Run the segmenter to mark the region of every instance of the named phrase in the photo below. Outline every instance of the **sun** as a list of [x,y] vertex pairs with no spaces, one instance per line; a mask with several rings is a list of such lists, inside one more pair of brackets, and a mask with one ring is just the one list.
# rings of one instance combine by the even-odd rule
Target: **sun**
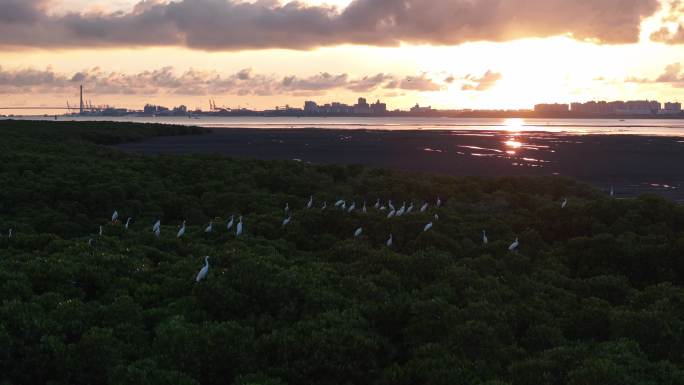
[[523,130],[524,124],[524,120],[519,118],[511,118],[504,120],[505,130],[507,131],[511,131],[518,132]]

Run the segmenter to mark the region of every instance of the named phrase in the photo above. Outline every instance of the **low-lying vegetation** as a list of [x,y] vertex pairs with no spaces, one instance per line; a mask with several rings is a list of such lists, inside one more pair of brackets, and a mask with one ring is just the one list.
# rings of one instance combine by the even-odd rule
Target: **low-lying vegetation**
[[[295,162],[238,160],[216,155],[146,156],[124,153],[101,145],[153,136],[202,133],[197,129],[176,126],[15,122],[0,123],[0,383],[15,384],[387,384],[511,384],[684,384],[684,208],[655,196],[616,201],[586,185],[562,178],[455,178],[348,166],[308,165]],[[393,218],[373,206],[377,199],[415,205],[413,212]],[[244,232],[239,236],[226,226],[231,217],[243,216]],[[207,278],[194,281],[206,255],[210,257]],[[357,205],[351,213],[333,206],[340,198]],[[162,223],[158,238],[151,229],[157,219]],[[186,220],[186,233],[179,239],[176,232]],[[521,243],[515,251],[508,250],[515,238]],[[430,205],[423,214],[417,208],[426,202]]]

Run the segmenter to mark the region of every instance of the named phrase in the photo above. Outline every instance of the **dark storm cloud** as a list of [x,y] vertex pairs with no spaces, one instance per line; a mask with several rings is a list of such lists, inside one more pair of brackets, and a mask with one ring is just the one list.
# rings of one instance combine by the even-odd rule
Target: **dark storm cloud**
[[449,45],[472,41],[503,41],[516,38],[570,35],[577,39],[609,43],[628,43],[637,41],[641,19],[651,15],[659,8],[659,0],[356,0],[343,9],[292,2],[284,4],[274,1],[262,0],[251,3],[228,0],[182,0],[170,2],[150,1],[141,2],[129,12],[105,13],[77,13],[54,15],[46,11],[48,0],[0,0],[5,9],[0,15],[0,45],[28,47],[157,46],[180,46],[208,50],[229,50],[273,48],[306,49],[347,43],[390,46],[406,43]]

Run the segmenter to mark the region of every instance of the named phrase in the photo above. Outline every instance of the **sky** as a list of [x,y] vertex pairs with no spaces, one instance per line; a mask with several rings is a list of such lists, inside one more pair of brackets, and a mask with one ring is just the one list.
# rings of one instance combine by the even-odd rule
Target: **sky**
[[0,107],[25,106],[60,106],[78,103],[78,85],[83,84],[87,100],[95,104],[139,109],[146,103],[208,109],[210,99],[220,106],[264,109],[287,105],[301,107],[305,101],[354,103],[358,97],[385,101],[391,109],[419,105],[448,109],[507,109],[530,108],[537,103],[565,103],[577,101],[655,99],[661,101],[684,101],[684,0],[318,0],[296,1],[261,0],[251,1],[221,0],[0,0]]

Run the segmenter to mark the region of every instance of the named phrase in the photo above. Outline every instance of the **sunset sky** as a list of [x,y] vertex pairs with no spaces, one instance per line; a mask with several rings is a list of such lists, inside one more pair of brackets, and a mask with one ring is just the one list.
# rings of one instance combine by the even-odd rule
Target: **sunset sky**
[[563,102],[614,99],[648,99],[684,101],[684,1],[674,0],[310,0],[301,2],[210,0],[0,0],[0,106],[65,105],[67,100],[77,104],[78,85],[82,83],[92,104],[107,104],[140,109],[145,102],[207,108],[209,99],[230,107],[270,108],[286,104],[301,106],[305,100],[354,102],[359,96],[386,101],[390,108],[406,108],[416,103],[441,108],[528,108],[539,102]]

